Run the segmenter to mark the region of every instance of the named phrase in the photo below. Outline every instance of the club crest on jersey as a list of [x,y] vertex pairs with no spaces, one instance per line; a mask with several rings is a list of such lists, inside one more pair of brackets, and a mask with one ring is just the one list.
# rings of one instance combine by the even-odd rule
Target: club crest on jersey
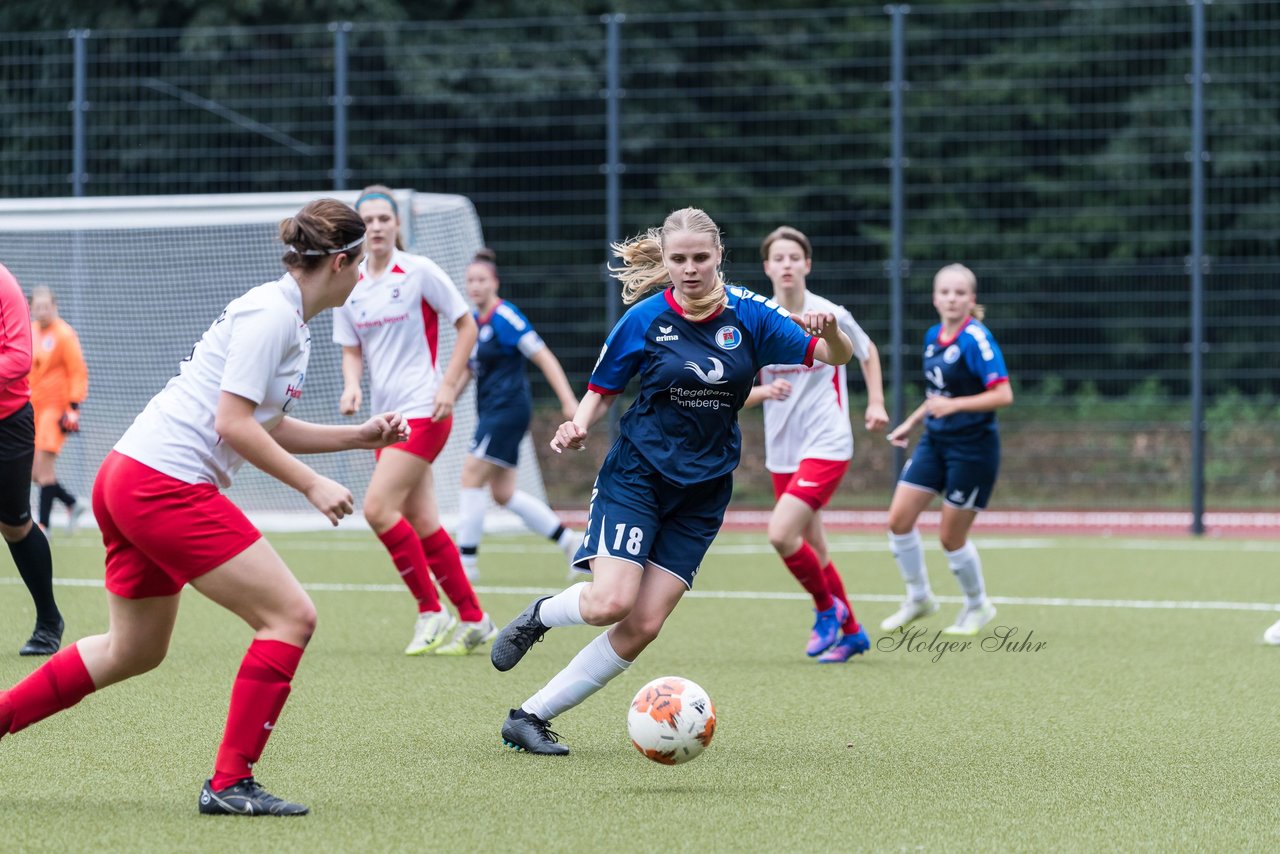
[[494,332],[492,326],[486,324],[480,328],[478,337],[481,342],[486,342],[493,338]]
[[401,293],[401,289],[398,287],[394,287],[391,292],[391,300],[396,301],[400,300]]
[[715,337],[716,343],[722,350],[732,350],[737,348],[742,342],[742,336],[740,332],[736,327],[728,326],[719,329]]
[[690,370],[695,373],[701,381],[709,385],[717,385],[726,383],[728,381],[723,379],[724,373],[724,367],[720,360],[714,357],[709,357],[712,367],[711,372],[705,372],[699,365],[692,361],[686,361],[685,368]]
[[666,326],[658,325],[659,335],[655,336],[655,342],[659,343],[679,341],[679,334],[673,334],[673,326]]
[[959,346],[955,344],[952,344],[944,351],[943,358],[947,364],[952,364],[958,361],[961,355]]

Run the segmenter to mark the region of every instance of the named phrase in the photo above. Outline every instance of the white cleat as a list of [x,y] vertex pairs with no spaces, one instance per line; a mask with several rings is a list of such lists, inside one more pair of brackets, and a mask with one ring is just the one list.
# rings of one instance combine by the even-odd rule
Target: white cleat
[[943,635],[976,637],[982,629],[996,616],[997,610],[990,600],[984,598],[981,604],[974,606],[965,606],[960,612],[954,624],[942,630]]
[[499,631],[496,625],[486,613],[480,622],[459,622],[450,642],[436,649],[435,654],[439,655],[462,656],[468,654],[485,643],[492,641]]
[[69,507],[66,525],[66,533],[70,535],[74,534],[78,527],[80,520],[86,509],[82,502],[78,502]]
[[448,638],[448,634],[457,622],[454,616],[446,609],[442,607],[440,611],[420,613],[416,621],[412,640],[405,650],[405,654],[412,656],[422,655],[444,644]]
[[1280,621],[1277,622],[1264,632],[1263,639],[1267,644],[1280,646]]
[[880,625],[882,631],[891,632],[901,628],[918,619],[932,615],[940,609],[936,600],[931,596],[922,600],[906,599],[895,613],[884,619]]

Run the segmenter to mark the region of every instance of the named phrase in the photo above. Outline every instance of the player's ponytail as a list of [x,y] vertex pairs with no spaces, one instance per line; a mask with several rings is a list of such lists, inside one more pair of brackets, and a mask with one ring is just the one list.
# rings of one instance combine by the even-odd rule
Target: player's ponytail
[[[685,208],[673,212],[667,217],[662,228],[651,228],[627,241],[612,244],[613,254],[623,262],[621,267],[610,266],[610,273],[622,283],[622,297],[625,304],[635,303],[651,291],[665,287],[672,283],[663,259],[663,240],[665,236],[683,231],[710,234],[714,247],[723,250],[718,227],[705,212],[695,208]],[[722,277],[717,271],[715,286],[706,297],[689,301],[684,305],[685,316],[694,321],[700,321],[713,315],[728,303]]]
[[488,247],[481,247],[473,254],[472,264],[484,264],[489,266],[495,278],[498,278],[496,261],[497,257],[495,251]]
[[310,202],[295,215],[281,221],[278,235],[287,248],[281,260],[289,269],[313,270],[323,265],[329,256],[347,252],[348,260],[359,257],[364,239],[365,227],[363,221],[353,208],[335,199],[325,198]]

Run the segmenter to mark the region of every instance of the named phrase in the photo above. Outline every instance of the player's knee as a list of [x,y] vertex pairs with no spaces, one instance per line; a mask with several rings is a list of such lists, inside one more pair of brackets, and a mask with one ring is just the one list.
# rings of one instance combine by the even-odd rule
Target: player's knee
[[593,625],[611,625],[620,621],[627,617],[630,612],[633,603],[620,591],[594,591],[594,595],[581,597],[580,608],[587,623]]
[[363,502],[362,511],[365,519],[375,532],[381,533],[394,524],[397,511],[379,497],[366,495]]
[[967,541],[967,536],[960,534],[952,534],[945,532],[940,532],[939,541],[942,548],[949,552],[953,552],[963,548]]
[[292,605],[287,616],[291,632],[299,640],[299,645],[305,646],[315,633],[318,617],[316,608],[309,597],[304,597]]
[[514,488],[505,486],[499,486],[494,484],[491,489],[492,496],[495,502],[502,506],[506,506],[510,501],[514,494]]
[[167,655],[168,645],[167,641],[163,643],[150,642],[126,645],[111,644],[110,648],[112,668],[115,672],[115,680],[137,676],[155,669],[161,664]]
[[792,554],[801,547],[803,540],[800,533],[786,529],[782,526],[771,523],[767,533],[771,545],[779,555],[786,557]]
[[916,518],[913,514],[891,507],[888,520],[889,530],[896,535],[904,535],[910,533],[916,525]]

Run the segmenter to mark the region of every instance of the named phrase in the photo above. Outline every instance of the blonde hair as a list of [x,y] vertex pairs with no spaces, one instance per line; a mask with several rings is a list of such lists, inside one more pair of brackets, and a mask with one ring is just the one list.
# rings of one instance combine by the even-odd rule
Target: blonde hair
[[[976,297],[977,289],[977,281],[976,276],[971,269],[960,263],[954,263],[945,266],[938,270],[934,278],[934,283],[943,273],[954,272],[967,279]],[[981,323],[985,316],[985,306],[975,303],[969,315]]]
[[[661,228],[651,228],[625,242],[612,244],[613,254],[623,262],[621,267],[610,266],[611,275],[622,283],[622,297],[625,304],[635,303],[651,291],[666,287],[671,281],[663,256],[663,241],[666,236],[681,232],[710,235],[715,249],[723,251],[720,230],[713,220],[702,210],[690,207],[677,210],[668,215]],[[717,270],[715,286],[705,297],[689,301],[684,305],[685,315],[689,320],[700,321],[710,317],[727,305],[727,295],[722,277]]]
[[798,244],[802,249],[805,258],[809,260],[812,256],[812,249],[809,239],[801,232],[793,227],[785,225],[777,228],[765,237],[761,245],[761,258],[767,261],[772,244],[779,240],[789,240]]

